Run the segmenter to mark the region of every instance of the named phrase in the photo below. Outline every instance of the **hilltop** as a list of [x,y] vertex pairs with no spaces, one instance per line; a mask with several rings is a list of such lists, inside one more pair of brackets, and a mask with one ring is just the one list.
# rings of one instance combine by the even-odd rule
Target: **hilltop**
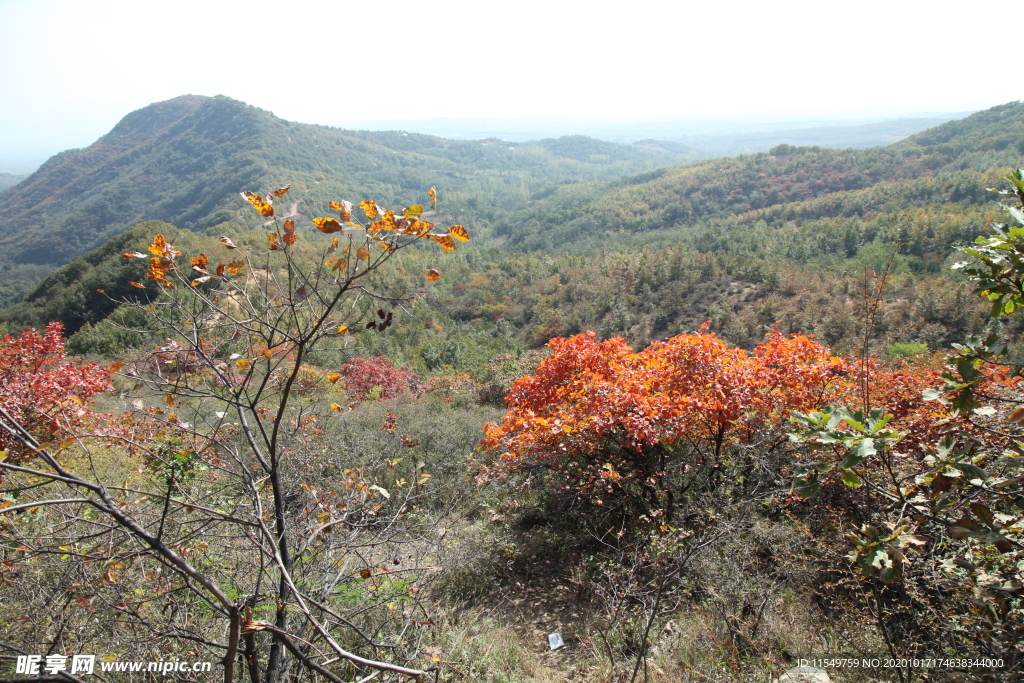
[[256,224],[236,203],[237,193],[291,182],[298,192],[294,213],[309,216],[322,212],[328,199],[373,197],[389,206],[436,185],[451,212],[468,211],[487,205],[508,206],[543,184],[614,177],[672,162],[679,156],[663,149],[617,145],[579,137],[512,146],[497,140],[457,141],[399,132],[355,132],[285,121],[265,111],[225,97],[182,96],[132,112],[92,146],[55,155],[29,177],[2,194],[0,262],[61,265],[142,220],[164,220],[196,233],[230,220]]

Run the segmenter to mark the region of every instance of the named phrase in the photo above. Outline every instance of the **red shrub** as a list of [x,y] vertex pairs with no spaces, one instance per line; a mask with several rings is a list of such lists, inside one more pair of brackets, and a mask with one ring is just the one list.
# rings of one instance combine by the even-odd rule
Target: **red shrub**
[[405,393],[419,393],[419,377],[410,367],[396,368],[391,364],[387,357],[382,355],[374,358],[355,358],[342,366],[341,373],[345,387],[351,399],[356,401],[370,399],[375,387],[380,387],[379,394],[373,398],[382,399],[393,398]]

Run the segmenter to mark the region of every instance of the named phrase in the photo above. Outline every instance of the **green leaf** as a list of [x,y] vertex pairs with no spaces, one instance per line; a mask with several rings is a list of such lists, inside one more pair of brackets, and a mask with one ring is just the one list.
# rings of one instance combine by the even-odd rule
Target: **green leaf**
[[1024,211],[1021,211],[1021,209],[1013,206],[1006,206],[1004,207],[1018,223],[1024,225]]
[[932,514],[937,514],[957,501],[956,498],[953,494],[946,493],[939,496],[934,502],[932,510]]
[[988,473],[980,467],[969,463],[961,462],[955,462],[953,463],[949,463],[950,466],[958,470],[967,476],[972,479],[977,479],[986,480],[990,478]]
[[880,409],[872,410],[869,417],[868,428],[869,433],[876,433],[883,429],[886,425],[894,416],[890,413],[884,413],[884,411]]
[[863,439],[845,455],[839,463],[839,467],[844,468],[852,468],[859,464],[866,458],[877,453],[874,444],[874,439],[867,437]]
[[967,358],[959,358],[956,362],[956,369],[961,378],[965,381],[969,383],[981,378],[981,374],[976,368],[973,359]]
[[820,489],[820,485],[817,472],[813,472],[805,476],[795,478],[793,486],[793,492],[804,498],[809,498],[814,496]]
[[853,469],[843,468],[842,471],[841,480],[846,487],[854,488],[858,488],[862,486],[862,482],[860,478]]

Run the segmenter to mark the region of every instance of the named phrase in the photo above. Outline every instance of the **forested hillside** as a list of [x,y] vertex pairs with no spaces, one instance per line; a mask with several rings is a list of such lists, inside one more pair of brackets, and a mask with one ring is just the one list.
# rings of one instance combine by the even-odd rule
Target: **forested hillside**
[[185,97],[136,111],[94,146],[64,153],[0,197],[12,210],[2,242],[5,296],[16,297],[32,275],[42,279],[0,318],[0,680],[64,662],[64,653],[95,652],[101,672],[134,662],[197,663],[225,683],[363,682],[608,683],[779,680],[803,660],[847,683],[987,683],[1020,680],[1024,664],[1024,498],[1021,311],[1024,306],[1024,170],[1010,171],[1024,151],[1024,104],[1007,104],[879,149],[849,150],[779,146],[769,152],[672,168],[654,168],[680,149],[654,141],[625,147],[574,136],[519,146],[390,133],[354,133],[289,123],[226,98]]
[[50,159],[21,184],[2,194],[0,258],[11,263],[63,264],[141,220],[166,220],[185,230],[199,231],[232,219],[255,225],[253,218],[237,210],[237,192],[264,185],[290,183],[301,192],[293,211],[308,217],[330,198],[371,194],[387,206],[435,185],[455,213],[483,204],[495,210],[515,205],[538,186],[616,176],[673,161],[671,152],[616,145],[580,137],[513,146],[494,140],[460,142],[422,135],[356,132],[284,121],[263,110],[229,99],[186,96],[155,104],[127,115],[113,130],[88,148],[67,151]]
[[[296,217],[321,215],[329,199],[355,198],[367,187],[390,198],[415,195],[412,186],[437,182],[445,215],[472,224],[478,240],[451,260],[457,276],[437,282],[423,312],[446,330],[441,339],[406,340],[380,347],[423,368],[429,343],[462,347],[503,319],[520,345],[540,346],[550,338],[595,329],[606,335],[621,334],[638,344],[695,328],[708,319],[729,341],[750,347],[775,325],[786,332],[810,331],[842,349],[854,344],[861,330],[854,321],[863,268],[888,269],[887,302],[878,319],[878,345],[912,341],[941,349],[979,326],[983,311],[944,266],[954,243],[974,239],[1000,212],[987,191],[1024,148],[1024,106],[1012,103],[943,125],[884,148],[845,150],[781,146],[764,153],[579,183],[566,180],[608,176],[652,162],[651,142],[627,147],[575,136],[510,148],[493,141],[456,143],[421,135],[340,132],[287,123],[235,102],[176,100],[131,114],[109,137],[128,124],[142,137],[140,117],[154,125],[188,111],[185,131],[167,132],[153,151],[154,161],[122,174],[134,180],[188,141],[201,146],[204,118],[239,110],[260,133],[211,147],[218,154],[240,146],[248,150],[237,159],[269,159],[248,165],[212,164],[184,185],[232,208],[204,214],[191,205],[184,226],[243,237],[256,223],[239,210],[237,195],[226,191],[229,184],[294,182],[284,211]],[[74,269],[52,276],[66,292],[55,298],[49,283],[26,295],[29,301],[0,315],[13,326],[63,320],[70,334],[109,309],[97,307],[87,322],[81,313],[58,310],[76,289]],[[161,198],[138,210],[145,215],[174,215]],[[29,189],[57,176],[42,169],[27,185]],[[262,169],[263,176],[231,175],[230,168]],[[282,146],[272,131],[305,145]],[[74,229],[87,232],[86,210]],[[331,164],[345,163],[350,171],[334,173]],[[210,179],[222,170],[230,180]],[[24,185],[13,200],[28,196]]]

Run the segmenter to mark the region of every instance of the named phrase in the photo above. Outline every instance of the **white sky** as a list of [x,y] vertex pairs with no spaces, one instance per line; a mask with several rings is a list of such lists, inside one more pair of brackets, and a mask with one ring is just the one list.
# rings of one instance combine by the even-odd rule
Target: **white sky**
[[512,117],[536,115],[592,119],[716,116],[856,117],[974,110],[1022,98],[1008,59],[1014,42],[998,13],[961,2],[893,0],[842,3],[823,0],[617,1],[518,0],[514,2],[369,0],[330,2],[295,0],[229,2],[221,0],[0,0],[0,161],[25,151],[85,146],[110,129],[127,112],[182,94],[223,94],[269,110],[286,119],[337,126],[353,121],[447,117]]

